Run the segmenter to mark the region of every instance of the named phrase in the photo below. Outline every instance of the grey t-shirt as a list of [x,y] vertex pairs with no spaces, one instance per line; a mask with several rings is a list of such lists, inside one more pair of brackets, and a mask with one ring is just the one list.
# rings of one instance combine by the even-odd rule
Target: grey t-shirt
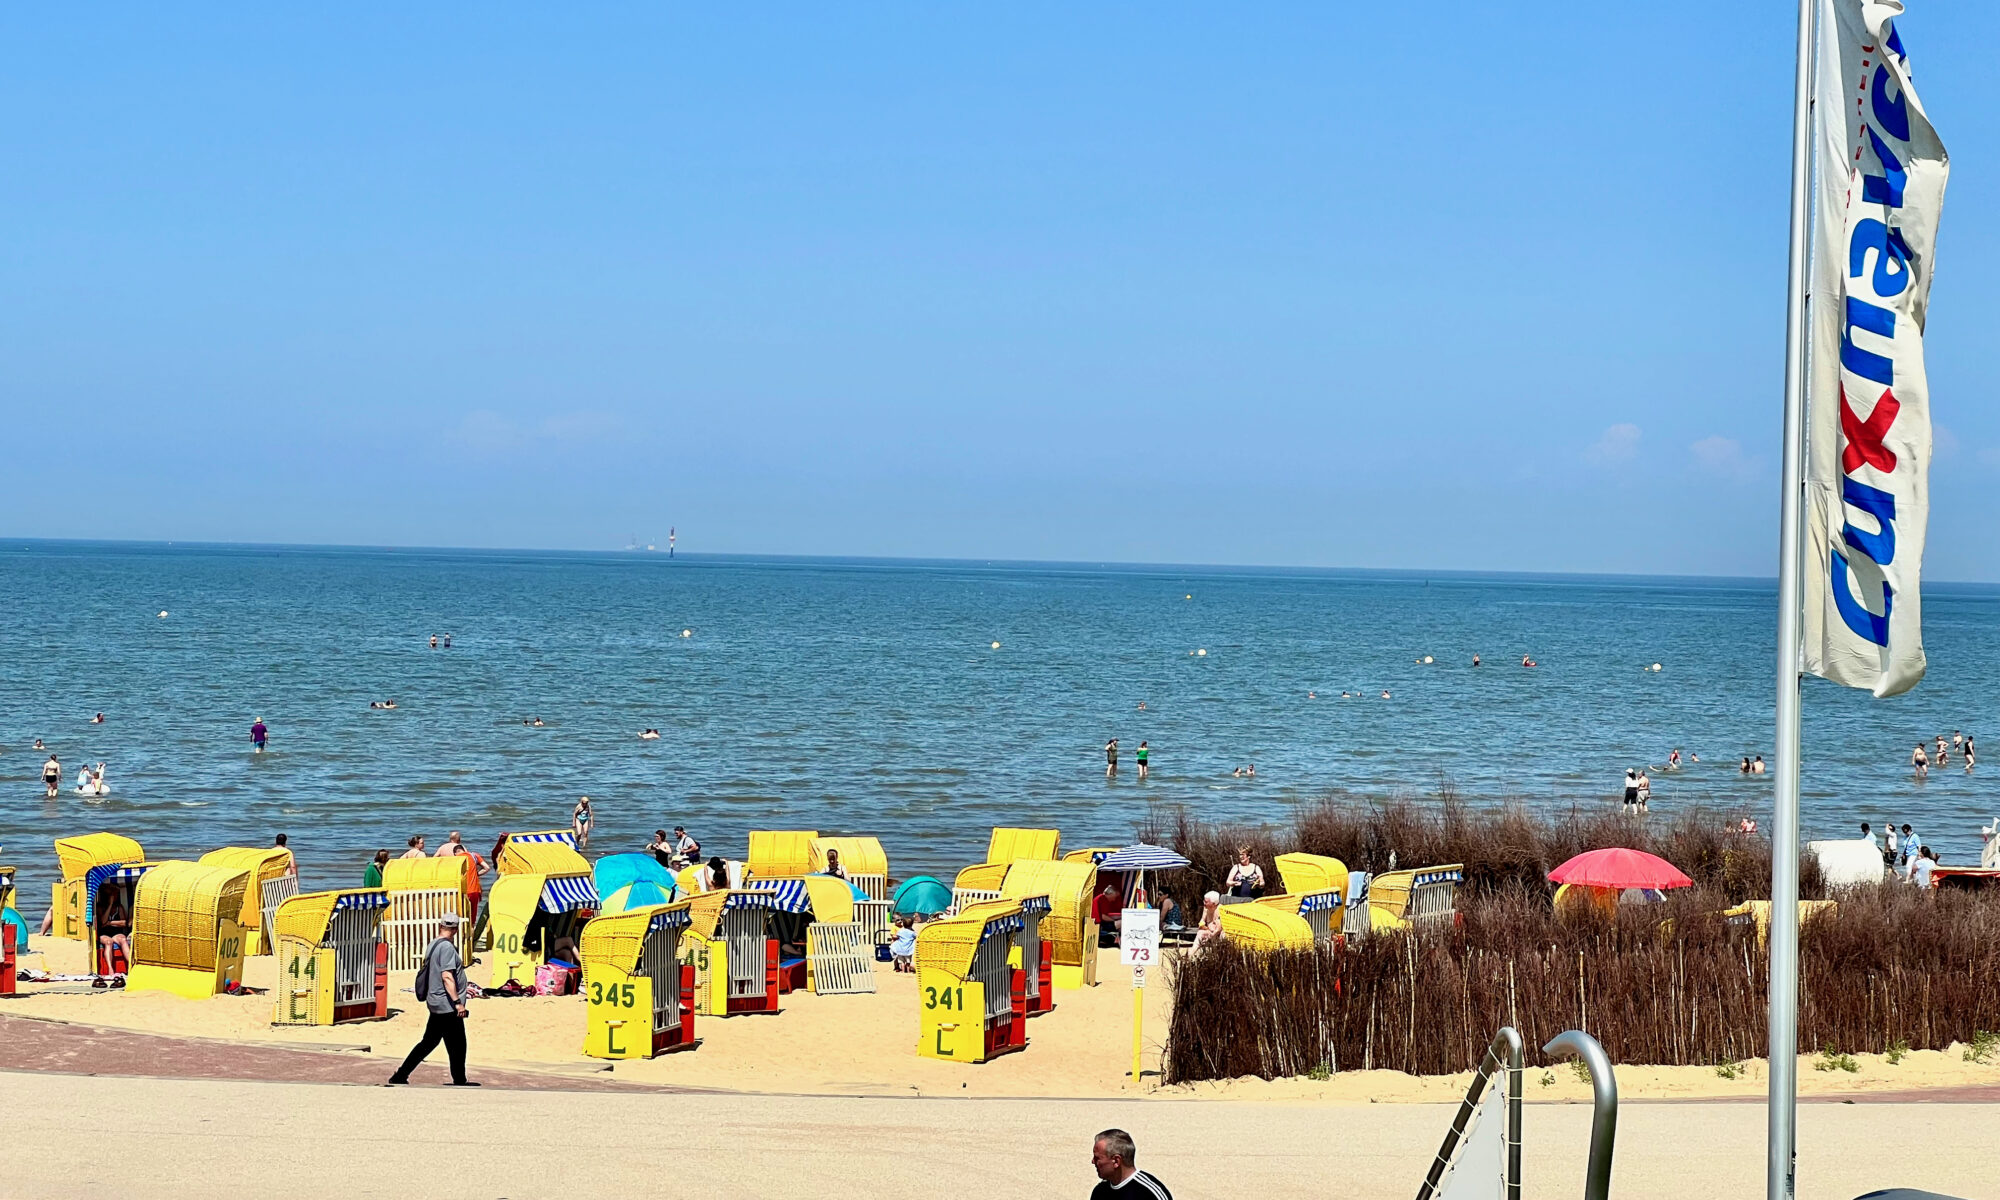
[[456,994],[462,999],[465,995],[466,979],[463,965],[454,941],[439,937],[432,944],[427,954],[427,970],[429,981],[429,992],[426,1002],[429,1012],[441,1014],[455,1013],[456,1008],[444,981],[447,973],[453,975]]

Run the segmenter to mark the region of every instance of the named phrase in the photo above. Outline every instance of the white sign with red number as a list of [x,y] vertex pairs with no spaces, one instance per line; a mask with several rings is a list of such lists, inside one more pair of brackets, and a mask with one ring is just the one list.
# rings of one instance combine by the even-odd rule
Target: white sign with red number
[[1139,967],[1150,966],[1158,961],[1161,939],[1158,909],[1123,909],[1120,916],[1120,962],[1124,965]]

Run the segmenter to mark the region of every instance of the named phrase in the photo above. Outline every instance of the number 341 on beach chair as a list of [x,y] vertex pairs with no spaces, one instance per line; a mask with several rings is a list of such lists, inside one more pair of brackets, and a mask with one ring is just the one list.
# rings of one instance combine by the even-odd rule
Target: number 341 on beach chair
[[1025,971],[1009,962],[1024,921],[1019,904],[980,904],[978,913],[936,920],[919,930],[916,957],[921,1025],[917,1049],[919,1056],[976,1063],[1026,1047],[1027,1007]]

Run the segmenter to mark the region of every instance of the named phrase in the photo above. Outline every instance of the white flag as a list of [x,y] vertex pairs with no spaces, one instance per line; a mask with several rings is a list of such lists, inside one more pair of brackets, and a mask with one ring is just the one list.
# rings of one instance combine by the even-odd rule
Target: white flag
[[1882,697],[1912,688],[1924,675],[1919,578],[1928,512],[1927,478],[1933,442],[1922,343],[1938,222],[1948,169],[1947,155],[1919,102],[1893,19],[1904,10],[1899,0],[1820,0],[1816,59],[1814,216],[1810,300],[1803,634],[1804,669],[1844,685],[1869,688]]

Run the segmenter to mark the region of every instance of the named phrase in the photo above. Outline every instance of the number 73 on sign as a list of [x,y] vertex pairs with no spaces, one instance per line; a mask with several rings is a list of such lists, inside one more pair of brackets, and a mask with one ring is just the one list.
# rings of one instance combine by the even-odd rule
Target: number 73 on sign
[[1159,911],[1151,909],[1123,909],[1120,916],[1120,961],[1133,969],[1134,1004],[1132,1076],[1135,1086],[1142,1079],[1143,993],[1147,968],[1157,960],[1160,944]]

